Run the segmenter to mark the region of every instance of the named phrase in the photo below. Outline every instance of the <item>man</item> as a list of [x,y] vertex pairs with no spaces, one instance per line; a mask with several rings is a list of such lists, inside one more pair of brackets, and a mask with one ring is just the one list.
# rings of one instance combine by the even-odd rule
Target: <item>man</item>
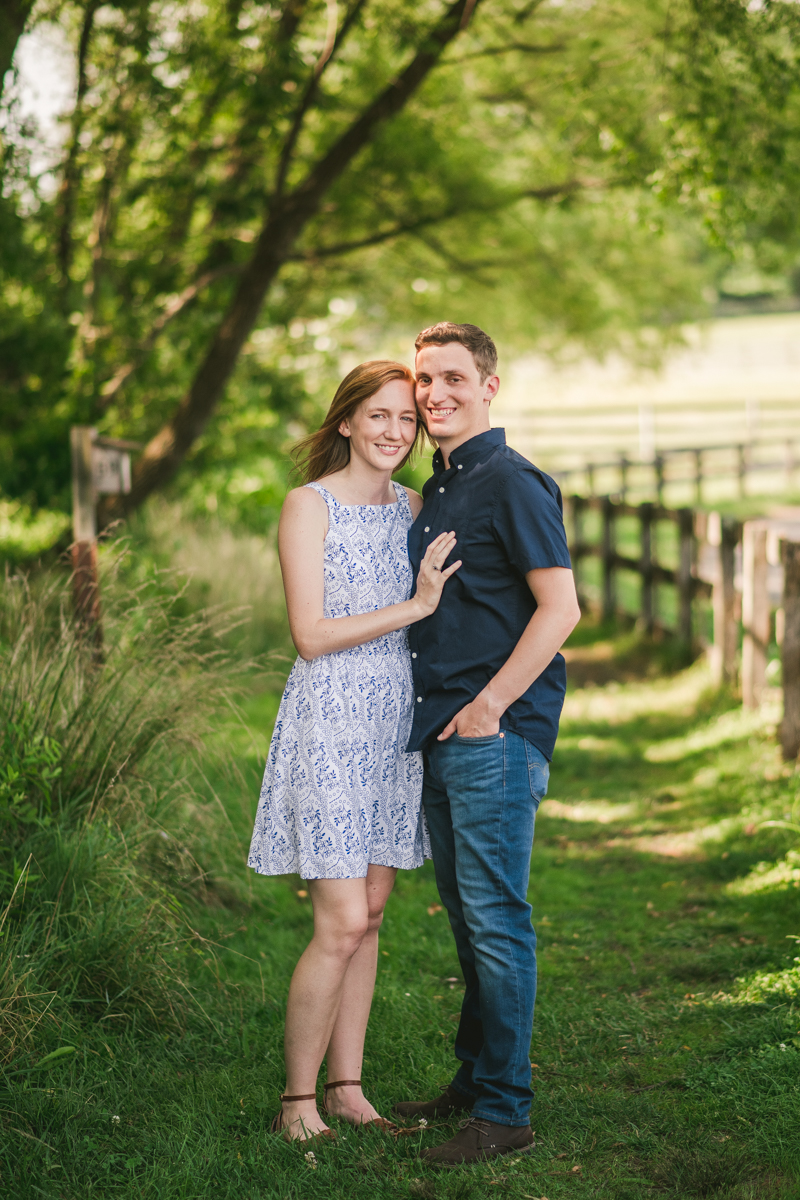
[[429,543],[442,531],[454,530],[458,541],[451,557],[464,563],[447,583],[438,610],[409,629],[415,689],[414,721],[408,749],[425,751],[424,807],[430,832],[438,890],[449,915],[466,986],[455,1046],[461,1065],[452,1082],[438,1099],[397,1104],[395,1111],[404,1118],[440,1118],[458,1113],[471,1114],[454,1138],[421,1154],[431,1164],[446,1166],[532,1149],[530,1047],[536,986],[535,935],[526,898],[536,810],[545,793],[565,688],[565,666],[558,650],[580,617],[564,530],[559,489],[554,481],[505,444],[504,430],[490,428],[489,405],[499,388],[495,343],[478,327],[442,322],[420,333],[416,341],[417,405],[431,435],[438,443],[432,475],[423,488],[424,505],[409,535],[409,553],[416,572]]

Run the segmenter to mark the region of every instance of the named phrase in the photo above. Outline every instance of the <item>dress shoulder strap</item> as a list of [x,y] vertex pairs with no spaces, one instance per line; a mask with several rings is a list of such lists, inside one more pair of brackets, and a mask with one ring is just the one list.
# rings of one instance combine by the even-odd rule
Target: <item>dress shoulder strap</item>
[[338,507],[339,503],[333,495],[319,482],[314,481],[302,486],[304,486],[312,489],[322,496],[329,508],[334,506]]
[[392,482],[397,498],[398,504],[406,509],[410,509],[410,506],[408,498],[408,493],[404,486],[394,480]]

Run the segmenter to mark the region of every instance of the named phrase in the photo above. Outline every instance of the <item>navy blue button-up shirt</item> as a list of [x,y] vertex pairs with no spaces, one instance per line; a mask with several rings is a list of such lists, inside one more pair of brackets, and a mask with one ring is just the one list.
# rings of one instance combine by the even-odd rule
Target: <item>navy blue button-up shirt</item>
[[[450,455],[450,468],[445,470],[441,450],[433,455],[433,475],[423,486],[424,506],[409,533],[409,552],[415,576],[429,543],[442,532],[454,530],[458,542],[448,562],[463,559],[461,568],[447,581],[437,611],[409,627],[414,685],[414,719],[407,751],[426,749],[454,715],[480,692],[511,655],[537,607],[525,577],[532,568],[571,567],[563,521],[561,494],[555,482],[506,444],[504,429],[492,429],[467,440]],[[499,725],[526,738],[550,760],[555,744],[566,685],[565,659],[558,653],[538,678],[503,714]]]

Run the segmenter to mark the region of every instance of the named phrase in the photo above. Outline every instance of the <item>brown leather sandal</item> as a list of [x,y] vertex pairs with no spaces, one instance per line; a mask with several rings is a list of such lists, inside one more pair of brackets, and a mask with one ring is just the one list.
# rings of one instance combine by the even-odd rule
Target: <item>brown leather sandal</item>
[[[270,1127],[270,1133],[280,1133],[284,1140],[288,1142],[315,1143],[325,1138],[334,1139],[338,1136],[335,1131],[330,1129],[302,1138],[293,1138],[283,1126],[283,1114],[281,1109],[272,1121]],[[305,1100],[316,1099],[316,1093],[300,1095],[288,1095],[284,1094],[280,1096],[281,1103]]]
[[[362,1122],[358,1125],[351,1121],[355,1128],[360,1129],[373,1128],[397,1135],[401,1132],[398,1126],[382,1117],[378,1117],[366,1122]],[[323,1105],[324,1112],[328,1115],[327,1096],[328,1090],[346,1086],[361,1086],[361,1080],[345,1080],[327,1083],[323,1085],[324,1096]]]

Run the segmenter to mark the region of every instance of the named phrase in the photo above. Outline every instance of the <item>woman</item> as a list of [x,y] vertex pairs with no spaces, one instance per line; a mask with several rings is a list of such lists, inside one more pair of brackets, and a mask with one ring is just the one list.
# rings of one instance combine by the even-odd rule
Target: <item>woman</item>
[[405,753],[411,722],[413,695],[406,627],[435,610],[445,582],[461,563],[442,569],[456,542],[453,534],[443,534],[432,543],[422,563],[414,597],[410,598],[412,574],[407,552],[407,532],[422,505],[422,497],[392,482],[392,474],[407,462],[421,437],[411,370],[398,363],[377,360],[354,368],[341,384],[322,427],[299,447],[306,484],[288,494],[279,526],[279,550],[292,637],[299,654],[286,685],[270,747],[248,864],[261,874],[299,873],[309,883],[315,931],[292,976],[285,1028],[286,1092],[273,1126],[288,1140],[335,1136],[317,1111],[315,1089],[322,1058],[327,1057],[324,1111],[356,1124],[388,1126],[362,1092],[360,1080],[364,1040],[376,975],[379,926],[398,868],[417,868],[429,853],[421,807],[422,755]]

